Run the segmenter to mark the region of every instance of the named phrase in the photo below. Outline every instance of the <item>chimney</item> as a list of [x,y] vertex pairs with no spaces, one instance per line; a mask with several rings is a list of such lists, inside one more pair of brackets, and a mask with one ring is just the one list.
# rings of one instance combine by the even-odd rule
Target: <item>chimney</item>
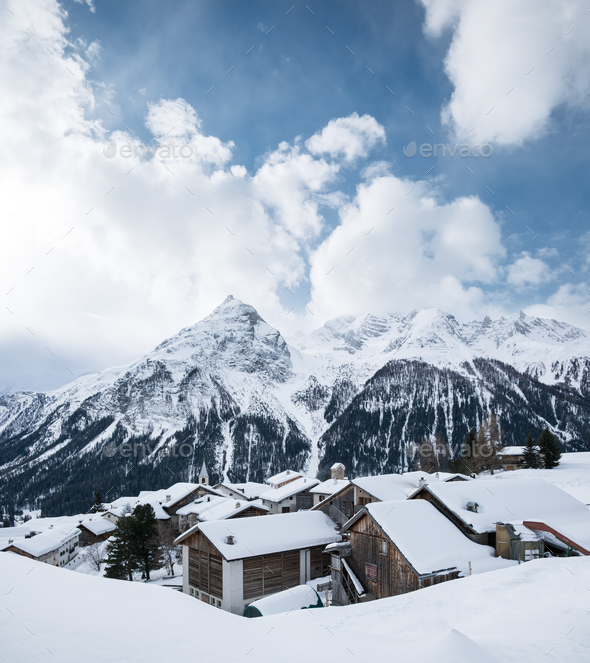
[[166,495],[166,502],[169,502],[171,499],[171,495],[167,494],[169,495]]
[[425,478],[424,477],[420,477],[418,485],[418,488],[423,488],[426,484]]
[[240,508],[241,504],[240,502],[236,502],[235,505],[236,510],[238,508]]
[[233,535],[228,535],[225,540],[225,543],[229,545],[234,545],[235,543],[235,539]]
[[51,524],[50,526],[49,524],[49,529],[53,529],[53,524]]
[[290,474],[290,470],[286,470],[286,475],[289,475]]
[[8,539],[8,544],[12,544],[13,543],[13,539],[11,538]]

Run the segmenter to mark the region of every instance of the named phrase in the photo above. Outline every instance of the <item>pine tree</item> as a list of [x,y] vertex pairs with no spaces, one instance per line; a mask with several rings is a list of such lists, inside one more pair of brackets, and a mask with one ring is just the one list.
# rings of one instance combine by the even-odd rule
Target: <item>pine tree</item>
[[531,433],[529,433],[524,448],[522,467],[536,469],[542,467],[542,460],[539,453],[539,447],[535,442]]
[[471,475],[474,471],[471,466],[473,464],[471,463],[476,447],[477,436],[474,428],[471,428],[467,433],[463,441],[459,454],[450,461],[449,468],[451,472]]
[[105,571],[105,576],[111,578],[126,578],[131,582],[133,579],[133,572],[137,570],[140,566],[140,561],[136,553],[135,532],[136,527],[132,516],[118,518],[116,529],[109,542],[107,564]]
[[100,490],[96,490],[94,494],[94,500],[93,504],[91,508],[91,513],[95,513],[101,509],[103,504],[103,499],[102,494]]
[[555,435],[551,433],[548,427],[546,427],[541,434],[537,442],[543,461],[543,465],[545,469],[552,469],[558,466],[561,460],[562,453],[560,444]]
[[145,574],[146,580],[150,580],[150,572],[162,565],[162,556],[158,538],[159,533],[158,528],[158,523],[153,507],[149,504],[145,504],[137,506],[129,518],[133,523],[133,546],[135,557],[139,562],[142,572]]

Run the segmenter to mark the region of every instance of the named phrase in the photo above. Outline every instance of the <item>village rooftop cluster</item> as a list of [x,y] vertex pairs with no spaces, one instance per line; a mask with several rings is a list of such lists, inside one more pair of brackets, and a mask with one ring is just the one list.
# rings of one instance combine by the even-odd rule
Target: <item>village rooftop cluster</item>
[[[206,604],[239,615],[253,617],[305,608],[347,605],[395,596],[465,576],[498,570],[543,557],[590,556],[590,512],[586,504],[550,482],[535,478],[520,478],[509,469],[518,467],[524,448],[505,448],[504,472],[476,477],[455,473],[421,471],[347,479],[344,464],[334,463],[329,480],[321,481],[290,468],[261,482],[211,484],[204,461],[197,483],[177,483],[167,488],[96,504],[91,513],[80,516],[32,519],[17,526],[0,529],[0,550],[67,569],[84,570],[92,561],[95,573],[100,575],[123,526],[138,509],[147,509],[157,524],[159,546],[168,550],[167,574],[162,582]],[[130,573],[129,579],[140,579],[138,574]],[[565,454],[569,458],[586,454]]]

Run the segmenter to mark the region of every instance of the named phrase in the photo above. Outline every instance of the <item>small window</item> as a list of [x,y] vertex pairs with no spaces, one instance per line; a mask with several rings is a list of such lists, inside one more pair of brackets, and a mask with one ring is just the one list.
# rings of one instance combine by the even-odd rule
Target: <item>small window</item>
[[323,501],[324,500],[324,496],[322,495],[319,496],[319,501]]
[[294,499],[292,495],[289,499],[292,500]]
[[381,543],[381,553],[385,555],[389,554],[388,553],[388,543],[386,540],[382,540]]
[[365,574],[367,579],[374,582],[377,582],[377,567],[375,564],[365,563]]
[[193,596],[194,596],[194,591],[191,587],[190,591],[190,595]]

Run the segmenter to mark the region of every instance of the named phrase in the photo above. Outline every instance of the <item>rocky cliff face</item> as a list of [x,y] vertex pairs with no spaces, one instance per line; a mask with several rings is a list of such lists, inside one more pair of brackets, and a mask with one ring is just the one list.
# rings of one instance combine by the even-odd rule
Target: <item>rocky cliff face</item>
[[412,445],[437,432],[453,446],[459,444],[469,427],[476,426],[490,408],[500,417],[508,443],[522,443],[530,429],[535,434],[548,424],[571,450],[588,448],[590,342],[586,332],[560,322],[527,317],[460,324],[451,316],[432,309],[404,315],[341,317],[290,344],[250,306],[229,296],[209,317],[171,337],[137,362],[81,378],[51,393],[23,392],[0,397],[0,505],[42,505],[48,514],[86,510],[96,488],[111,498],[184,480],[194,480],[204,457],[212,480],[260,480],[287,467],[320,474],[335,461],[345,462],[349,476],[408,469]]

